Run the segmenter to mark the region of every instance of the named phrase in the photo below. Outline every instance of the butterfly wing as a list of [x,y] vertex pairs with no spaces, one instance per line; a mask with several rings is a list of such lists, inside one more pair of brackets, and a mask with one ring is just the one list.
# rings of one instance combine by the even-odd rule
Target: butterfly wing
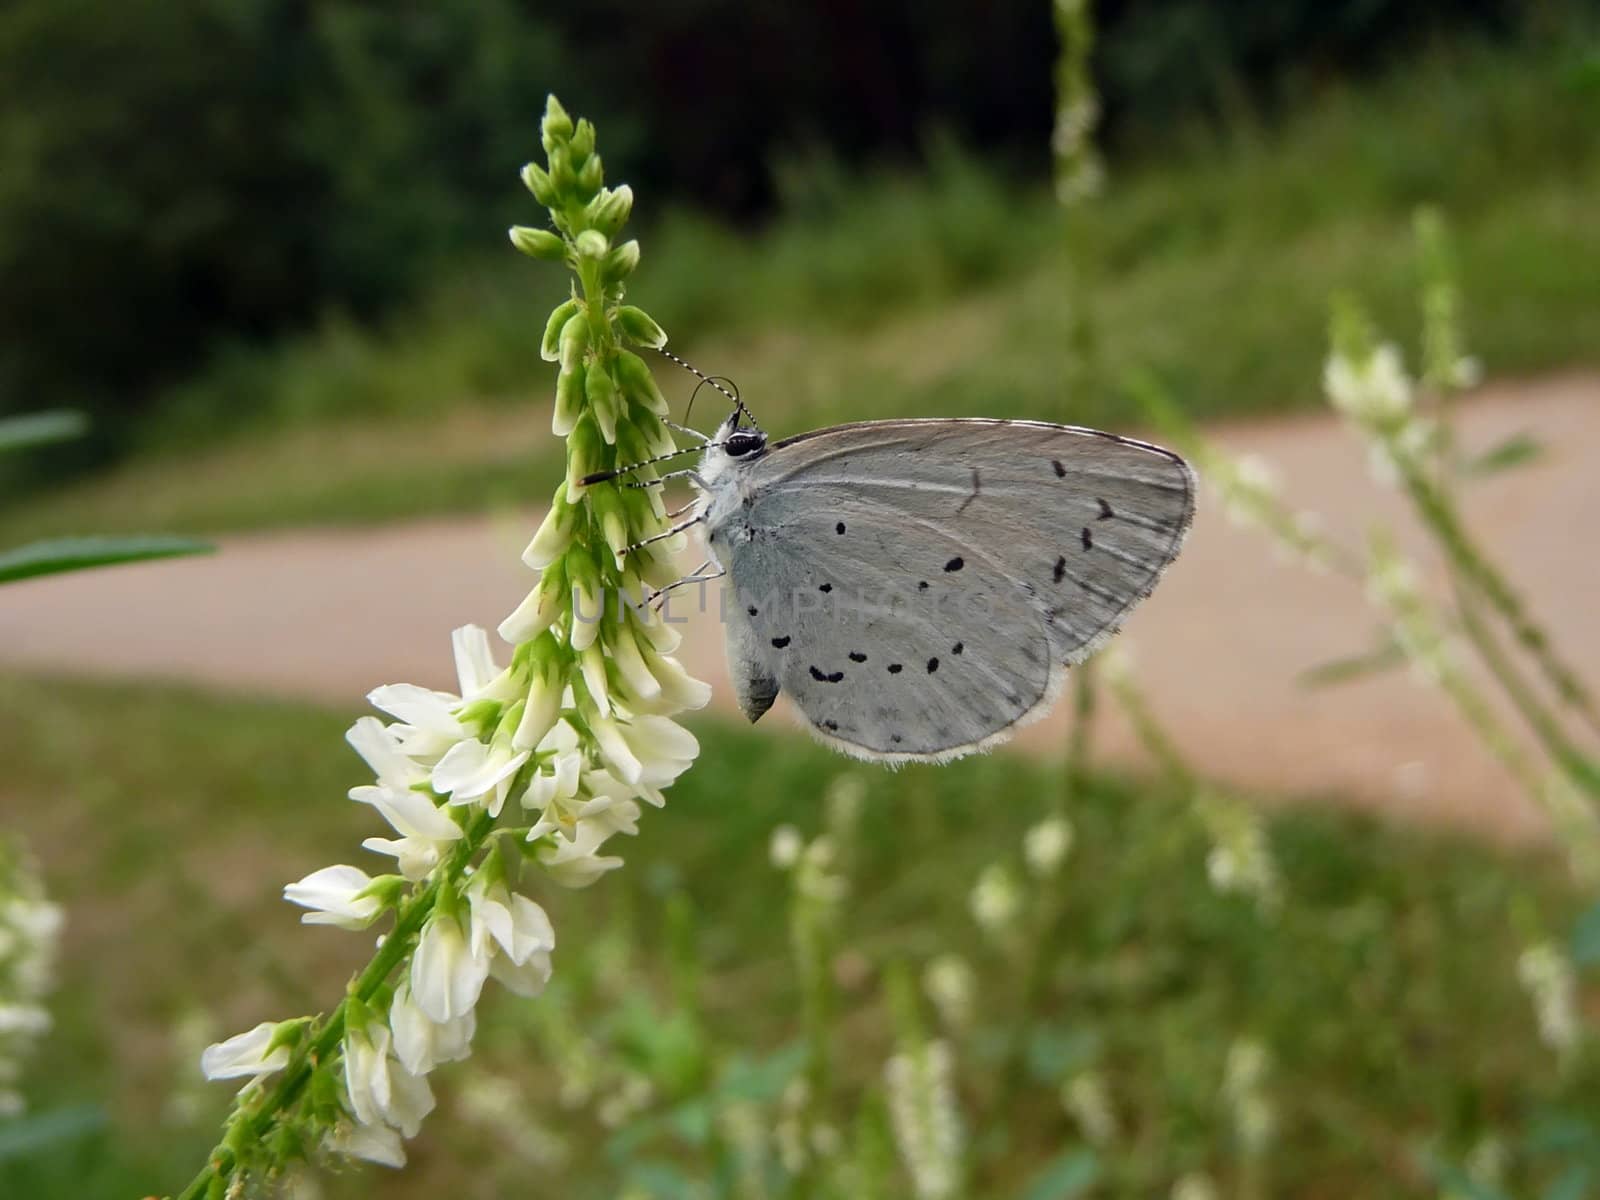
[[743,469],[741,505],[709,531],[713,550],[728,569],[737,594],[744,657],[787,691],[821,738],[847,752],[874,759],[943,759],[984,748],[1048,706],[1067,666],[1082,661],[1110,636],[1176,555],[1193,515],[1195,477],[1181,458],[1157,447],[1093,431],[1034,422],[974,420],[914,420],[849,424],[781,442]]

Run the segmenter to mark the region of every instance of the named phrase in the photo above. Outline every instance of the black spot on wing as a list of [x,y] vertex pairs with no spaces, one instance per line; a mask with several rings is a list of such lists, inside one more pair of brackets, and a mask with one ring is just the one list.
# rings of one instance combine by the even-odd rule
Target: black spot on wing
[[854,651],[849,653],[848,657],[853,661],[857,663],[865,663],[867,660],[867,655],[858,651]]
[[1066,566],[1066,558],[1063,556],[1057,559],[1053,569],[1053,582],[1060,583],[1064,577]]
[[1113,510],[1107,501],[1101,498],[1097,498],[1097,503],[1099,507],[1099,515],[1097,519],[1102,520],[1112,518],[1115,514]]
[[952,558],[945,564],[944,569],[947,572],[953,572],[960,571],[964,566],[964,558],[957,556]]
[[791,636],[784,636],[780,637],[775,637],[770,640],[773,647],[781,649],[785,648],[790,644]]
[[747,612],[749,616],[753,617],[758,615],[759,611],[757,606],[752,605],[747,607]]
[[903,665],[899,663],[892,663],[888,665],[887,670],[890,674],[897,674],[901,673],[903,669]]
[[1066,474],[1066,470],[1062,463],[1058,460],[1052,460],[1052,467],[1057,478],[1064,478]]
[[842,522],[838,522],[835,527],[837,535],[843,535],[846,531],[846,525]]
[[831,583],[824,583],[819,586],[819,592],[826,594],[829,593],[833,590]]
[[935,673],[939,667],[939,660],[936,656],[928,660],[926,669],[929,674]]
[[962,654],[964,650],[964,643],[959,641],[953,645],[951,652],[953,655],[958,656]]
[[922,580],[924,581],[919,581],[918,586],[918,590],[927,590],[929,586],[928,581]]
[[1080,539],[1083,550],[1087,551],[1093,548],[1093,540],[1089,528],[1086,526],[1081,529]]

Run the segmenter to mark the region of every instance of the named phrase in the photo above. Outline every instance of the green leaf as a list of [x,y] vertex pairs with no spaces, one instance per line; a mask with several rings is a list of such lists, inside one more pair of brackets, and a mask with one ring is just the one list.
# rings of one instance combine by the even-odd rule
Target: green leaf
[[1530,434],[1525,431],[1512,435],[1463,465],[1462,474],[1471,477],[1483,477],[1522,465],[1537,459],[1544,454],[1544,446]]
[[99,1131],[107,1125],[105,1110],[93,1105],[81,1105],[51,1110],[0,1122],[0,1164],[33,1155],[62,1143],[81,1139]]
[[1570,940],[1570,953],[1575,964],[1584,967],[1600,965],[1600,902],[1580,916],[1573,929]]
[[1302,687],[1313,688],[1343,683],[1403,665],[1406,660],[1405,652],[1391,639],[1385,638],[1383,644],[1372,651],[1329,661],[1307,669],[1300,674],[1297,681]]
[[645,1162],[634,1165],[628,1176],[628,1187],[639,1189],[646,1195],[664,1200],[699,1200],[702,1194],[691,1179],[674,1165],[658,1162]]
[[50,410],[41,412],[0,419],[0,452],[16,451],[61,441],[69,440],[82,436],[89,428],[88,418],[82,413],[71,410]]
[[1031,1179],[1020,1194],[1023,1200],[1065,1200],[1082,1195],[1097,1182],[1101,1171],[1094,1151],[1084,1148],[1079,1148],[1064,1153],[1053,1160]]
[[215,549],[210,544],[192,539],[167,536],[140,537],[76,537],[34,542],[0,554],[0,584],[45,575],[138,561],[210,553]]

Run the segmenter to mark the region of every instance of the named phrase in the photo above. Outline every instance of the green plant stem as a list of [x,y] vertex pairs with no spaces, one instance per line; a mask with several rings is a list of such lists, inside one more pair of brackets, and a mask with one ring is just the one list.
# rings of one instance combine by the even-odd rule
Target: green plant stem
[[351,985],[345,998],[316,1033],[302,1040],[274,1086],[252,1110],[238,1115],[200,1173],[176,1196],[176,1200],[203,1200],[214,1181],[228,1181],[239,1162],[229,1142],[237,1140],[259,1143],[282,1114],[298,1101],[318,1065],[335,1051],[344,1037],[347,1010],[352,1000],[368,1004],[410,950],[435,905],[442,878],[456,878],[481,847],[494,826],[493,818],[481,812],[444,866],[397,912],[394,927],[370,962]]
[[1517,642],[1534,659],[1555,691],[1596,733],[1600,733],[1600,718],[1582,681],[1556,656],[1544,631],[1535,623],[1510,585],[1472,542],[1449,495],[1423,472],[1418,464],[1403,454],[1395,456],[1407,491],[1425,522],[1435,531],[1453,567],[1466,585],[1477,590],[1507,624]]
[[1457,609],[1463,631],[1496,681],[1561,770],[1578,786],[1591,796],[1600,798],[1600,769],[1572,743],[1553,715],[1548,712],[1522,677],[1514,661],[1503,651],[1492,630],[1479,614],[1477,597],[1457,578]]
[[1192,793],[1197,783],[1196,776],[1148,708],[1142,695],[1130,680],[1119,675],[1111,679],[1110,686],[1127,715],[1139,740],[1153,756],[1172,783],[1187,793]]

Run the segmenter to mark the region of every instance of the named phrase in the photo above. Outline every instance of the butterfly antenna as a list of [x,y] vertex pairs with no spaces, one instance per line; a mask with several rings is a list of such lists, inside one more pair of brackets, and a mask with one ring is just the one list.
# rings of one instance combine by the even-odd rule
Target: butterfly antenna
[[682,358],[667,350],[658,347],[656,351],[697,377],[701,381],[692,396],[684,417],[687,423],[693,402],[701,386],[710,385],[732,402],[737,412],[758,432],[761,428],[748,408],[743,403],[736,384],[725,376],[708,376]]

